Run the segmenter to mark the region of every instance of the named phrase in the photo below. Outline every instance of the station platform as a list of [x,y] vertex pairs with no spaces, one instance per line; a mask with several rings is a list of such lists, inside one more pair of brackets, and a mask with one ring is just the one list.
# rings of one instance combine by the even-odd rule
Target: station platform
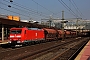
[[0,44],[7,44],[8,43],[8,39],[4,40],[3,41],[1,40],[0,39]]
[[76,60],[90,60],[90,41],[89,41],[82,50],[75,59]]

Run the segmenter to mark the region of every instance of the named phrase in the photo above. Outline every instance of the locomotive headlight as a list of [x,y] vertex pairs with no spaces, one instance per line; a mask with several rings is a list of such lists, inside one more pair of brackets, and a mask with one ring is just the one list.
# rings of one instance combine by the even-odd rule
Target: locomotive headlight
[[15,36],[10,36],[10,38],[13,38]]
[[15,36],[19,38],[22,36]]
[[8,43],[11,43],[11,41],[8,41]]
[[20,41],[17,41],[17,43],[20,43]]

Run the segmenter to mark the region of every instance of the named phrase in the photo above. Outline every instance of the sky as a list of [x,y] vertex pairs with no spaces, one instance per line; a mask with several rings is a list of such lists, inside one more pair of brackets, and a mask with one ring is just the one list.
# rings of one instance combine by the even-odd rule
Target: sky
[[[41,21],[43,19],[49,19],[50,17],[51,15],[51,17],[56,19],[59,18],[61,19],[62,17],[62,11],[64,11],[64,17],[65,19],[76,18],[80,18],[90,20],[90,0],[12,0],[14,2],[9,2],[10,0],[0,0],[0,14],[3,15],[1,14],[6,15],[20,16],[21,20],[32,20]],[[11,7],[8,7],[9,4]]]

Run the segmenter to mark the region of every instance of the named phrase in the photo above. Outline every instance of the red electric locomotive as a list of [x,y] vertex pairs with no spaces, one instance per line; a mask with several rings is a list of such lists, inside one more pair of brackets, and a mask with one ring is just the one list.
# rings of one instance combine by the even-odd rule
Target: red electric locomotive
[[43,29],[33,28],[29,28],[23,27],[25,28],[11,28],[10,30],[9,43],[16,43],[14,44],[19,43],[23,43],[33,41],[44,40],[45,36],[44,35],[44,30]]

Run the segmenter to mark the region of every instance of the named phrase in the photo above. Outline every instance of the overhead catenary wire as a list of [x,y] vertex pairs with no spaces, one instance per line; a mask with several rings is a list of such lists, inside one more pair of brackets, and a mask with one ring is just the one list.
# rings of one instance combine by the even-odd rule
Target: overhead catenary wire
[[74,12],[65,2],[61,0],[65,5],[75,16],[76,17],[77,17],[79,16],[75,13]]
[[[26,14],[30,16],[31,14],[34,15],[36,17],[37,16],[37,17],[40,17],[41,16],[41,17],[49,17],[45,14],[41,12],[39,12],[39,10],[38,11],[35,11],[34,9],[28,8],[15,2],[10,2],[6,0],[3,0],[4,2],[7,2],[9,3],[12,4],[11,8],[13,8],[20,11],[21,12],[22,11],[22,13],[26,12]],[[77,17],[77,18],[80,17],[76,13],[74,13],[74,11],[63,0],[60,1],[60,0],[57,0],[62,3],[63,6],[74,16]],[[39,5],[40,6],[48,11],[56,15],[54,12],[51,11],[40,4],[34,0],[32,0],[32,1],[37,4],[37,10]],[[16,6],[15,8],[14,6]],[[17,8],[17,7],[19,7]],[[13,6],[14,5],[14,6]],[[27,14],[28,13],[28,14]],[[30,14],[29,14],[30,13]],[[31,18],[32,18],[32,17]]]
[[0,8],[1,9],[14,13],[27,17],[30,17],[25,15],[12,11],[1,7]]
[[68,6],[68,5],[61,0],[58,0],[69,12],[74,16],[77,18],[78,18],[77,14],[75,14],[73,10],[69,7]]
[[78,16],[82,17],[81,16],[81,15],[77,8],[76,7],[72,2],[73,1],[69,0],[70,1],[70,5],[71,3],[72,5],[75,9],[78,14]]
[[[14,11],[13,11],[0,7],[1,9],[14,13],[22,16],[29,17],[31,16],[29,15],[22,14]],[[9,6],[7,4],[0,2],[2,4],[6,6]],[[13,7],[12,8],[16,9],[18,8]],[[21,9],[20,11],[22,11]],[[19,10],[20,9],[18,9],[18,10]]]
[[[44,16],[44,14],[42,15],[42,13],[41,14],[35,13],[35,12],[32,12],[28,10],[27,12],[26,9],[24,10],[24,8],[22,9],[21,8],[17,8],[13,6],[12,7],[9,7],[17,10],[13,10],[13,11],[19,10],[20,12],[17,12],[15,14],[18,13],[18,15],[21,15],[21,18],[24,18],[25,19],[27,15],[29,16],[27,18],[30,20],[31,17],[32,19],[37,20],[38,18],[41,18],[41,17],[46,17],[46,16]],[[3,5],[6,5],[7,6],[7,4],[4,4],[4,3],[11,3],[5,0],[7,2],[4,2]],[[12,10],[12,9],[9,9]],[[22,13],[19,13],[22,12]],[[24,13],[24,12],[26,12]],[[29,13],[31,13],[29,14]],[[30,15],[32,15],[30,16]],[[24,16],[22,17],[22,16]],[[42,16],[40,17],[40,16]],[[16,6],[16,5],[15,5]],[[10,11],[9,11],[10,12]],[[13,13],[14,13],[14,12]],[[23,15],[24,14],[24,15]],[[25,15],[26,15],[26,16]],[[24,17],[25,17],[25,18]]]
[[[37,13],[37,10],[36,12],[33,8],[33,10],[29,8],[25,7],[24,6],[19,4],[15,2],[10,4],[14,4],[12,5],[16,6],[23,9],[28,11],[34,14],[35,16],[36,14],[43,17],[47,17],[44,13],[40,12]],[[10,3],[9,1],[3,0],[4,1]]]
[[[9,8],[13,8],[20,11],[21,12],[25,12],[28,16],[32,17],[30,16],[31,14],[31,12],[23,10],[19,8],[13,7],[13,6]],[[0,2],[2,4],[6,6],[9,6],[7,4]],[[37,15],[36,14],[36,16],[37,16]]]
[[43,8],[48,11],[54,14],[55,13],[51,11],[45,7],[33,0],[32,1]]
[[77,7],[76,3],[72,0],[71,0],[75,6],[79,13],[81,17],[85,17],[83,13],[82,15],[82,13],[78,7]]
[[[68,11],[72,12],[59,0],[58,0],[60,4],[61,3]],[[75,15],[71,13],[74,17]]]

